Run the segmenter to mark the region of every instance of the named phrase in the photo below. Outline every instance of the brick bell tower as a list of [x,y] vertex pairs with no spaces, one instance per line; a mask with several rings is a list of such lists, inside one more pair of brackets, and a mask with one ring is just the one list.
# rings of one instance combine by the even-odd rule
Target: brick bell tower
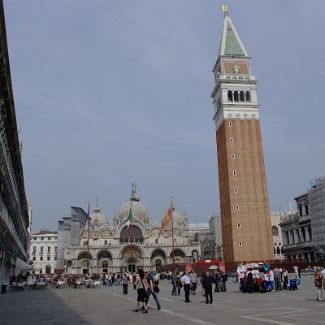
[[227,6],[224,6],[224,23],[218,58],[213,70],[215,78],[215,86],[211,95],[213,99],[214,113],[214,120],[216,128],[219,184],[221,218],[224,262],[229,267],[244,261],[274,260],[274,256],[265,168],[259,118],[259,108],[256,90],[256,80],[251,71],[251,60],[228,14]]

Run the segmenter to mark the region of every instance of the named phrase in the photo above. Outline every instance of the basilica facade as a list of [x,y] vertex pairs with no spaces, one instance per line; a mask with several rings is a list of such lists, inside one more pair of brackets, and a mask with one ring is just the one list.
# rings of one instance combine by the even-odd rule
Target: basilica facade
[[201,255],[201,244],[189,229],[188,218],[184,214],[178,213],[173,209],[172,219],[161,229],[161,224],[151,225],[147,210],[141,201],[134,187],[129,200],[123,204],[118,213],[113,220],[113,224],[109,225],[105,217],[98,206],[94,210],[89,219],[82,215],[79,219],[76,214],[71,218],[67,218],[59,223],[58,240],[62,241],[57,245],[61,251],[61,260],[64,272],[74,274],[112,272],[133,272],[140,267],[147,271],[154,270],[165,264],[180,263],[190,263],[196,261]]

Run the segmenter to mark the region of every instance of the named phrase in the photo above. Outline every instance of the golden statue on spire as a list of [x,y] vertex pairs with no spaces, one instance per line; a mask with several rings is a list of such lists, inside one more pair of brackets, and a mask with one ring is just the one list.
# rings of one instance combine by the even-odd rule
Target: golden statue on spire
[[229,5],[225,4],[222,6],[223,10],[223,11],[225,15],[228,14],[228,6]]

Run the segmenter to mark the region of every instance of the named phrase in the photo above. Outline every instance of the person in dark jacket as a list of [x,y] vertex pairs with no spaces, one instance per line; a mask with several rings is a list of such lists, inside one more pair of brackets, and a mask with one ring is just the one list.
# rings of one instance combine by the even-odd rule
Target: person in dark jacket
[[220,273],[220,279],[221,285],[220,283],[221,290],[222,292],[226,292],[227,291],[226,284],[228,277],[227,273],[226,273],[222,271]]
[[215,276],[215,289],[214,291],[216,292],[220,292],[220,276],[219,271],[215,271],[214,278]]
[[246,290],[248,293],[252,293],[253,291],[253,284],[254,286],[253,279],[253,275],[251,271],[253,270],[249,268],[248,269],[248,270],[246,274]]
[[208,304],[208,303],[212,304],[213,300],[212,291],[212,286],[214,282],[215,284],[215,277],[213,277],[209,272],[205,272],[207,273],[203,276],[203,279],[202,284],[205,291],[206,300],[206,304]]

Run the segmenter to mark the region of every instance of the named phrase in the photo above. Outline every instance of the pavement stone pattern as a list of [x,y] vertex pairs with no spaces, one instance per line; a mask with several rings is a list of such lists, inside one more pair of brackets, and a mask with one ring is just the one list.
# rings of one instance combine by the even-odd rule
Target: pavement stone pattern
[[56,325],[79,324],[95,325],[100,324],[167,324],[205,324],[209,325],[213,324],[240,325],[269,324],[288,325],[299,324],[325,324],[325,302],[316,302],[316,289],[315,289],[312,276],[304,276],[299,290],[293,291],[284,291],[261,294],[260,293],[244,294],[239,292],[238,287],[231,278],[227,281],[228,288],[227,292],[214,293],[214,302],[210,305],[205,305],[205,299],[201,294],[201,285],[196,296],[191,295],[191,303],[185,303],[183,289],[180,296],[171,296],[171,286],[167,280],[161,281],[159,297],[162,308],[159,312],[152,297],[150,297],[148,314],[138,313],[131,311],[135,308],[136,292],[130,284],[128,296],[122,295],[122,286],[74,289],[70,288],[56,289],[49,288],[41,290],[27,289],[19,292],[13,291],[0,295],[0,325],[51,324]]

